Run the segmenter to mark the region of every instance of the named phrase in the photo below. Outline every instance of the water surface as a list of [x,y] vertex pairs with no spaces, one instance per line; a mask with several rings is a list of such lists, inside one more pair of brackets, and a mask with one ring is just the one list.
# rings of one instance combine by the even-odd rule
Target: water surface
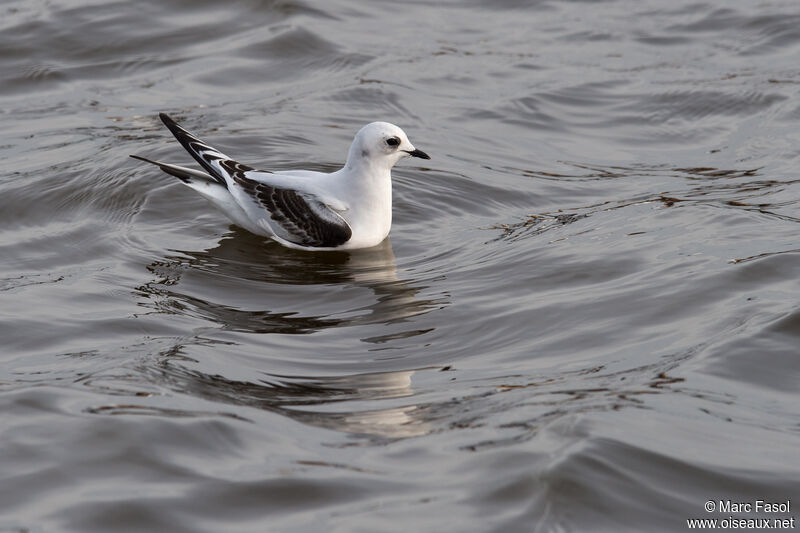
[[[702,508],[706,501],[800,500],[798,397],[800,378],[800,127],[800,14],[794,2],[475,1],[442,3],[254,1],[11,1],[0,6],[0,158],[0,336],[0,531],[685,531],[687,518],[727,518]],[[405,160],[394,170],[394,223],[390,239],[372,250],[314,255],[286,249],[237,228],[176,180],[126,157],[134,153],[187,165],[191,160],[156,118],[162,111],[242,162],[265,169],[335,170],[342,163],[353,135],[366,121],[386,120],[400,125],[432,161]]]

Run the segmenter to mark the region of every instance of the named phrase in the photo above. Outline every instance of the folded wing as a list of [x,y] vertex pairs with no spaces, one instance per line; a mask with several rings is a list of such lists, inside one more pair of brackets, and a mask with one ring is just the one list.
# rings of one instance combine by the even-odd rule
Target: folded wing
[[[352,235],[351,228],[340,214],[311,192],[297,190],[277,184],[271,184],[262,179],[254,179],[246,174],[256,170],[231,159],[180,126],[165,114],[161,113],[160,118],[184,147],[208,173],[208,177],[226,188],[252,222],[269,230],[278,238],[298,245],[310,247],[336,247],[348,241]],[[185,182],[199,172],[155,162],[166,172],[180,178]],[[268,173],[256,171],[262,178]],[[187,171],[193,173],[186,176]]]
[[[351,238],[352,230],[342,216],[313,194],[263,182],[248,177],[247,172],[255,170],[232,160],[220,161],[221,167],[226,171],[236,186],[258,207],[262,214],[268,214],[270,219],[265,221],[273,232],[280,238],[295,244],[312,247],[335,247],[343,244]],[[260,213],[247,210],[255,216]]]

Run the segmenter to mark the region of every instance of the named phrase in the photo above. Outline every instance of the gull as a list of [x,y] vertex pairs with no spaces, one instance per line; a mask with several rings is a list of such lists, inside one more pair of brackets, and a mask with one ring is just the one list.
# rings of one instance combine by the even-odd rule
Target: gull
[[131,155],[133,158],[153,164],[202,195],[225,214],[235,224],[255,234],[268,237],[287,247],[304,250],[351,250],[376,246],[386,238],[390,230],[392,213],[391,168],[405,157],[431,158],[413,146],[401,128],[387,122],[373,122],[360,129],[351,144],[345,165],[340,169],[331,173],[302,170],[273,172],[258,170],[233,160],[183,128],[163,112],[158,116],[182,145],[202,167],[202,171]]

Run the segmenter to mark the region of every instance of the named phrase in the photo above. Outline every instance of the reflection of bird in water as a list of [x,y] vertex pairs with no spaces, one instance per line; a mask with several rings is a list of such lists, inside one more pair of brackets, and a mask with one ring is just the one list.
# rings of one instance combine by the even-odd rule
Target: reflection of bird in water
[[[184,356],[163,354],[167,357],[158,365],[149,365],[141,370],[150,382],[165,385],[177,393],[219,403],[257,408],[277,413],[302,423],[348,433],[391,438],[399,438],[423,435],[433,431],[425,409],[414,404],[397,406],[397,400],[414,396],[411,378],[418,370],[367,373],[332,377],[288,376],[267,375],[257,382],[233,380],[185,368],[182,364],[177,364]],[[113,414],[132,414],[163,410],[142,405],[125,404],[95,408],[93,412],[103,412]],[[193,414],[164,409],[164,414],[187,416]],[[390,402],[392,407],[376,408],[378,402]],[[184,346],[178,345],[168,352],[177,354]]]
[[[218,243],[217,247],[204,251],[180,251],[178,255],[151,264],[148,268],[158,279],[139,287],[139,294],[147,299],[142,305],[163,313],[193,316],[217,323],[222,329],[255,333],[288,333],[303,334],[329,328],[379,323],[391,323],[424,313],[443,305],[442,300],[417,300],[416,295],[424,286],[412,287],[411,282],[398,279],[391,243],[388,239],[378,246],[364,250],[310,254],[272,245],[249,233],[237,229]],[[363,306],[363,296],[357,293],[343,298],[343,289],[366,288],[372,292],[372,303]],[[286,311],[253,309],[254,304],[261,305],[265,300],[276,306],[288,306]],[[308,286],[322,286],[326,293],[322,299],[317,291],[309,293]],[[402,333],[406,337],[427,333],[430,328]],[[364,341],[377,342],[385,340],[384,336],[377,336]],[[331,286],[336,288],[336,301],[330,297]]]
[[[138,288],[144,306],[156,312],[200,318],[217,324],[221,329],[249,333],[309,334],[319,330],[369,324],[382,325],[370,331],[384,332],[384,325],[397,323],[447,304],[441,300],[422,300],[415,297],[425,286],[413,286],[414,280],[398,280],[394,255],[388,239],[378,246],[365,250],[311,254],[275,245],[242,230],[237,229],[222,239],[215,248],[203,251],[181,251],[147,267],[156,279]],[[431,431],[423,410],[414,404],[404,406],[401,399],[414,396],[410,377],[419,370],[362,373],[340,376],[291,376],[260,373],[261,379],[241,381],[187,367],[186,348],[200,340],[191,336],[180,339],[172,348],[161,352],[159,365],[146,364],[141,370],[149,382],[163,385],[176,392],[227,404],[248,406],[273,411],[307,424],[350,433],[392,438],[422,435]],[[361,341],[375,343],[422,335],[433,329],[428,328],[374,336]],[[104,412],[141,412],[145,407],[128,405],[101,407]],[[273,307],[285,307],[284,311],[252,309],[266,301]]]
[[[299,395],[284,397],[283,408],[291,404],[292,409],[282,409],[283,413],[299,421],[312,425],[349,433],[364,434],[396,438],[423,435],[431,430],[430,425],[421,417],[422,411],[415,405],[407,405],[382,409],[361,410],[351,409],[331,409],[330,403],[341,402],[345,406],[347,401],[382,400],[414,396],[411,379],[415,371],[398,371],[361,374],[323,378],[296,378],[284,376],[278,386],[284,387],[284,396],[287,391],[301,391]],[[325,410],[314,410],[314,406],[322,406]],[[319,401],[327,396],[327,401]]]

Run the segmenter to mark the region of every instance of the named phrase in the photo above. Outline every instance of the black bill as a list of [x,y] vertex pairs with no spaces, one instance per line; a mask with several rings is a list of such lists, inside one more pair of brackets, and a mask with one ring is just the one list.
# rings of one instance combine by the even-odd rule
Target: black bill
[[420,150],[416,149],[412,151],[406,151],[407,153],[413,157],[416,157],[429,160],[431,156]]

